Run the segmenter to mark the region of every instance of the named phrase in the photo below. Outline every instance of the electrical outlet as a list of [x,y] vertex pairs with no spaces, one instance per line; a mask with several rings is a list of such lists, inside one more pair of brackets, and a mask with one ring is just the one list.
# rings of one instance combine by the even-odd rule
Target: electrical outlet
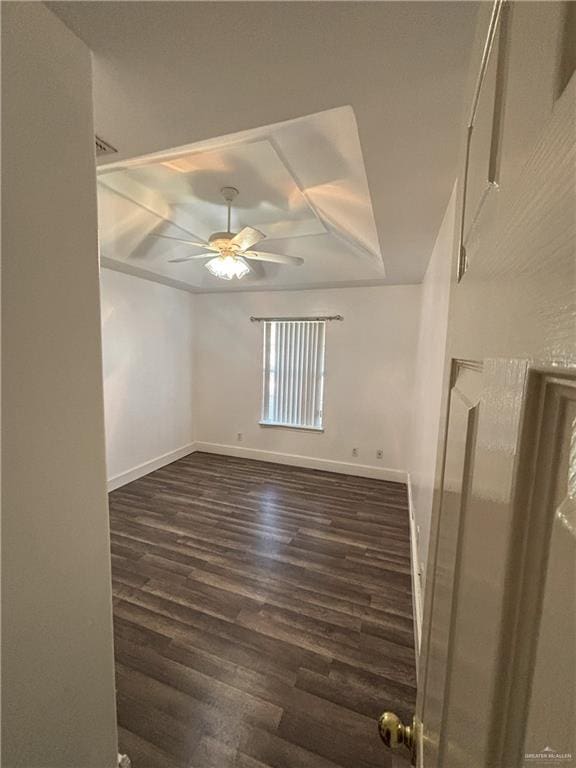
[[237,441],[242,442],[243,440],[243,434],[242,432],[238,432],[237,435]]
[[352,448],[352,456],[357,457],[359,453],[357,448],[353,447],[355,448]]
[[383,450],[381,449],[377,449],[376,454],[376,458],[381,460],[382,458],[383,460]]

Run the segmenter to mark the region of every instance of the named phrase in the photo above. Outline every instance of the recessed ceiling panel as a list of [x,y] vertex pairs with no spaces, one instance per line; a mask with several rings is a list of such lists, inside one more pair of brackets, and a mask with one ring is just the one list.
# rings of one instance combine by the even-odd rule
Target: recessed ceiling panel
[[[128,162],[109,165],[99,169],[99,204],[101,252],[107,266],[132,267],[145,271],[154,279],[177,280],[198,291],[261,287],[284,288],[361,283],[384,280],[384,272],[354,114],[349,106],[215,140]],[[258,246],[258,251],[297,256],[305,260],[302,266],[282,265],[251,261],[251,274],[240,281],[222,281],[207,272],[204,259],[175,263],[170,260],[201,253],[204,249],[168,240],[164,235],[206,243],[212,233],[227,229],[227,209],[221,193],[222,187],[235,187],[240,191],[232,206],[231,231],[236,232],[246,226],[258,228],[266,237]]]
[[221,192],[222,187],[231,186],[240,190],[235,202],[231,228],[236,231],[248,225],[257,227],[269,237],[280,238],[318,234],[326,231],[324,226],[307,201],[269,140],[247,142],[208,151],[189,152],[180,156],[105,174],[100,177],[101,184],[117,191],[145,207],[152,205],[156,198],[169,206],[169,220],[197,238],[207,239],[213,231],[226,230],[226,213]]

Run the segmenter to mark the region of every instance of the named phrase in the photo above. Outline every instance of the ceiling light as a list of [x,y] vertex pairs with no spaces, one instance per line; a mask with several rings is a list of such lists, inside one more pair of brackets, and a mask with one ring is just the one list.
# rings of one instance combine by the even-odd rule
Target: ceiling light
[[250,272],[250,268],[244,259],[231,255],[222,255],[214,258],[207,262],[205,266],[213,275],[219,278],[229,280],[234,278],[241,279]]

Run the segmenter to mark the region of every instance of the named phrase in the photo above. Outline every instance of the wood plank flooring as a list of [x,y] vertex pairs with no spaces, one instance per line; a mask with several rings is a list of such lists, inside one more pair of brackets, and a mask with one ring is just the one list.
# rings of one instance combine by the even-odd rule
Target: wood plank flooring
[[411,595],[409,526],[405,485],[197,452],[111,493],[110,498],[117,695],[120,749],[131,756],[134,768],[378,768],[393,764],[377,733],[376,718],[384,708],[393,709],[407,721],[414,714],[415,672]]

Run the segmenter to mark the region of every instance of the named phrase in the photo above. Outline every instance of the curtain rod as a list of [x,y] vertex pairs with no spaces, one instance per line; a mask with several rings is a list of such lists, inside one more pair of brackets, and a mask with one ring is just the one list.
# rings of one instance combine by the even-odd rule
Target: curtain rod
[[344,317],[341,315],[335,315],[331,316],[316,316],[294,317],[262,317],[250,316],[250,322],[265,322],[272,321],[287,322],[292,321],[296,322],[309,321],[343,321]]

